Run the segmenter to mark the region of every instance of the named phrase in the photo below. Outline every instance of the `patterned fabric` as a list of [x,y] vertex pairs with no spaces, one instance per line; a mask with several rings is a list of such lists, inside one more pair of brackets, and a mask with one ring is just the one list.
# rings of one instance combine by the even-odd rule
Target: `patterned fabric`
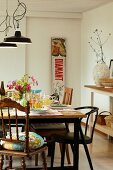
[[[31,149],[35,149],[41,147],[45,143],[43,138],[39,135],[33,132],[29,132],[29,148]],[[2,146],[3,144],[3,148],[10,150],[18,150],[19,151],[24,150],[25,146],[25,143],[23,142],[18,143],[12,142],[3,141],[2,144],[3,142]],[[23,141],[25,141],[25,134],[26,133],[22,132],[20,133],[19,134],[19,139]],[[16,139],[16,137],[14,133],[12,137],[14,139]],[[7,137],[8,139],[8,136]]]

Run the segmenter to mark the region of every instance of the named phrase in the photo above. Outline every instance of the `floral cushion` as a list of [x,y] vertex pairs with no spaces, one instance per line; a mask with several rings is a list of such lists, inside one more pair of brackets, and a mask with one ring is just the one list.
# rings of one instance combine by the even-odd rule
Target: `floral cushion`
[[[31,149],[35,149],[41,147],[45,143],[43,138],[39,135],[33,132],[29,132],[29,148]],[[20,151],[24,150],[25,146],[25,143],[23,142],[18,143],[12,142],[3,141],[2,143],[3,147],[4,148],[10,150],[15,150]],[[19,134],[19,138],[20,140],[25,141],[25,134],[26,133],[22,132],[20,133]],[[16,135],[14,133],[12,137],[14,139],[16,139]],[[8,136],[7,137],[8,139]]]

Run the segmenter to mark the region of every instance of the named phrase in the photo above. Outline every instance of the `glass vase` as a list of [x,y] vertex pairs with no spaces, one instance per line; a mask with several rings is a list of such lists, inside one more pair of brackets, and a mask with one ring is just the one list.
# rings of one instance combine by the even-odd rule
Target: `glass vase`
[[20,100],[20,104],[25,107],[27,104],[26,93],[23,93]]

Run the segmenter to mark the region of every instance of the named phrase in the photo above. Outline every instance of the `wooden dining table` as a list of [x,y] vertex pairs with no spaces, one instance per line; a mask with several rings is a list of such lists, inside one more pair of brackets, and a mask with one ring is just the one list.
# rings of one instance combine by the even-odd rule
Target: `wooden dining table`
[[[78,141],[79,137],[79,132],[80,132],[82,139],[83,137],[83,133],[82,133],[80,124],[81,118],[85,118],[86,116],[82,113],[78,111],[60,111],[62,112],[55,111],[51,113],[52,112],[44,112],[40,113],[39,111],[38,114],[35,110],[35,112],[31,111],[29,117],[29,123],[60,123],[73,123],[74,127],[74,148],[73,161],[73,165],[71,166],[65,166],[64,169],[75,170],[79,170],[79,145]],[[20,123],[24,123],[24,116],[21,112],[19,115],[19,119]],[[54,167],[51,169],[52,168],[48,167],[48,170],[58,170],[56,169],[62,170],[60,166],[58,167]],[[38,167],[34,168],[30,167],[32,168],[26,168],[31,170],[36,169],[38,170],[39,169]],[[11,116],[12,120],[16,118],[13,115]],[[6,121],[8,118],[6,114],[6,116]]]

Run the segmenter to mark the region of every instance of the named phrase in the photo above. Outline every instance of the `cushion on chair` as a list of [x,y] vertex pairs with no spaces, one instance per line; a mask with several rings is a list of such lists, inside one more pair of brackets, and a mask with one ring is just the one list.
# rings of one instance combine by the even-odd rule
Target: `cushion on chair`
[[31,124],[31,127],[36,130],[56,130],[60,129],[63,130],[64,129],[65,131],[66,127],[65,124],[61,123],[35,123]]
[[[29,132],[29,148],[31,149],[35,149],[41,147],[43,144],[44,146],[44,139],[39,135],[33,132]],[[16,150],[20,151],[24,150],[25,146],[25,143],[23,142],[16,143],[14,142],[2,141],[3,148],[10,150]],[[26,133],[22,132],[20,133],[19,134],[19,139],[23,141],[25,141],[25,134]],[[14,133],[12,137],[14,139],[16,139],[16,137]]]

